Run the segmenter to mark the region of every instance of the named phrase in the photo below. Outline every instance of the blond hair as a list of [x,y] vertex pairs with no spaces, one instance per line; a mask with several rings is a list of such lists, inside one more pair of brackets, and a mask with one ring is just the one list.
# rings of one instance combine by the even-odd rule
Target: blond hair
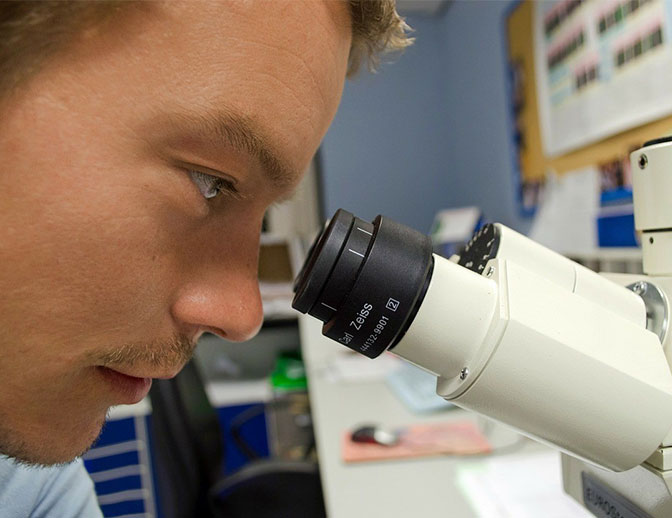
[[91,24],[101,23],[118,9],[116,2],[99,1],[93,2],[68,2],[47,0],[39,1],[0,1],[0,95],[7,93],[35,74],[43,63],[62,50],[71,39]]
[[382,54],[391,51],[400,51],[412,43],[413,39],[408,36],[410,29],[403,19],[397,14],[395,0],[348,0],[352,23],[352,41],[349,60],[348,75],[353,76],[365,60],[368,64],[369,70],[374,71],[378,65]]
[[[6,93],[34,74],[44,62],[62,50],[70,40],[87,27],[102,24],[131,2],[112,0],[82,1],[46,0],[36,1],[0,1],[0,94]],[[375,70],[384,52],[401,50],[413,41],[407,35],[409,28],[397,13],[395,7],[395,0],[346,0],[350,9],[352,25],[352,42],[349,59],[348,76],[354,75],[365,61],[370,70]]]

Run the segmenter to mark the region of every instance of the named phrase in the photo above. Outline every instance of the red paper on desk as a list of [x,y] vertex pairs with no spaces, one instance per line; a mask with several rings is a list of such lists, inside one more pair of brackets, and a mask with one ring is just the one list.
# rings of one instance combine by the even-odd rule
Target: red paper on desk
[[467,421],[455,422],[435,423],[409,426],[403,431],[399,442],[393,446],[384,446],[377,444],[353,442],[350,438],[351,433],[347,432],[342,436],[342,457],[345,462],[357,462],[417,457],[448,454],[457,455],[468,455],[486,453],[492,450],[490,443],[473,422]]

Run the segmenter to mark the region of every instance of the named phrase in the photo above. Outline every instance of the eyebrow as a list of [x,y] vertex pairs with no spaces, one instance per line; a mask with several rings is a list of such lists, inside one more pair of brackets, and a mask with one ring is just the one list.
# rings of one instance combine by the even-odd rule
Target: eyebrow
[[294,184],[301,174],[285,162],[274,149],[270,142],[249,118],[226,111],[214,111],[196,115],[186,114],[178,114],[173,117],[172,125],[188,130],[189,134],[199,136],[208,140],[223,141],[235,150],[249,155],[257,159],[261,165],[265,175],[279,188],[285,188]]

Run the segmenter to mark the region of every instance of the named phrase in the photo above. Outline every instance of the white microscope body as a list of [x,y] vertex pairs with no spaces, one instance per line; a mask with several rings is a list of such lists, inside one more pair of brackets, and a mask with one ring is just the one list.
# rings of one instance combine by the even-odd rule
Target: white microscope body
[[653,140],[631,155],[636,229],[641,233],[644,275],[600,275],[501,225],[485,225],[460,254],[448,260],[433,254],[428,237],[380,216],[370,224],[340,209],[314,244],[295,285],[294,308],[324,321],[323,334],[373,359],[387,350],[438,376],[437,393],[457,405],[506,424],[563,452],[564,489],[596,516],[607,518],[672,518],[672,334],[669,330],[669,301],[672,296],[672,138]]
[[[631,166],[633,173],[633,191],[636,229],[640,232],[643,257],[643,270],[646,275],[640,279],[639,290],[649,309],[649,321],[658,336],[669,367],[672,363],[672,334],[669,330],[669,303],[672,292],[672,139],[666,138],[646,146],[631,154]],[[620,511],[623,517],[643,518],[648,517],[655,518],[672,517],[672,442],[669,432],[653,453],[640,465],[621,473],[607,472],[566,455],[562,458],[564,490],[598,516],[619,516],[615,513],[607,514],[615,504],[609,500],[609,489],[619,509],[624,507],[630,514]],[[606,487],[608,491],[600,490],[600,484]],[[596,483],[599,490],[593,490]]]
[[644,276],[610,274],[608,279],[552,252],[505,227],[499,226],[500,247],[478,275],[452,262],[437,257],[430,285],[415,320],[392,352],[439,376],[437,393],[456,404],[512,426],[524,434],[563,451],[563,479],[566,492],[599,517],[672,518],[672,333],[668,332],[669,299],[672,295],[672,140],[645,146],[631,155],[636,227],[642,238]]

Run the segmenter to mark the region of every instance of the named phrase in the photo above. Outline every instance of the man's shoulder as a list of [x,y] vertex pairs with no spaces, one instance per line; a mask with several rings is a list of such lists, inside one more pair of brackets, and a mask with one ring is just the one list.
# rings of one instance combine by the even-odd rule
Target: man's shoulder
[[0,508],[10,516],[43,517],[67,517],[71,516],[96,517],[102,516],[96,501],[92,482],[79,459],[69,464],[50,467],[36,467],[20,464],[4,456],[0,456]]
[[63,468],[42,468],[30,467],[20,464],[5,456],[0,456],[0,509],[13,509],[32,510],[35,506],[43,489],[56,475]]

